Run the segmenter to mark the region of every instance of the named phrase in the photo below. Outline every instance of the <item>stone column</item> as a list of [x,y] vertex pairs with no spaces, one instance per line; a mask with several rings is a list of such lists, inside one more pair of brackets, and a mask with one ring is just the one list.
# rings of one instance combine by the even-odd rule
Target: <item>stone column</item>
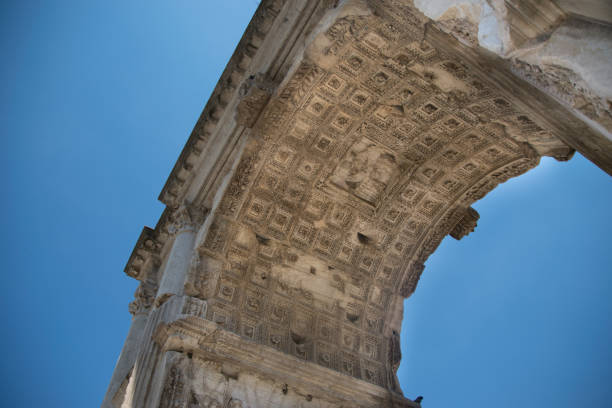
[[189,207],[184,206],[175,211],[171,217],[171,222],[167,231],[175,237],[161,278],[156,298],[156,306],[160,305],[172,295],[182,295],[189,268],[190,262],[193,255],[196,233],[206,214],[205,210],[194,209]]
[[[127,380],[138,355],[141,345],[142,338],[147,322],[155,291],[155,286],[144,281],[137,289],[135,293],[135,300],[129,304],[130,313],[133,315],[130,328],[122,350],[115,367],[106,395],[102,404],[102,408],[114,408],[113,400],[125,381],[127,386]],[[123,396],[118,396],[119,400],[123,400]]]

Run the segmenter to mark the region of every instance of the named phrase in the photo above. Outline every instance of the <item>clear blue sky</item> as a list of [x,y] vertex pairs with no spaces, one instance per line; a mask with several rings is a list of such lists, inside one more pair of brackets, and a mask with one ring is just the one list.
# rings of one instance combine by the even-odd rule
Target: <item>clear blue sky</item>
[[[0,364],[2,405],[21,407],[99,407],[130,323],[127,308],[137,284],[121,272],[143,225],[154,225],[164,207],[155,200],[199,114],[258,3],[254,0],[223,1],[58,0],[52,1],[4,1],[0,7],[1,103],[3,199],[0,316],[5,327],[0,342],[4,354]],[[578,154],[569,164],[546,160],[533,172],[503,185],[475,206],[482,216],[477,231],[460,242],[447,238],[430,260],[415,295],[406,301],[402,343],[404,356],[399,375],[407,396],[425,395],[423,407],[566,408],[580,406],[607,408],[612,407],[612,255],[610,249],[612,179]]]

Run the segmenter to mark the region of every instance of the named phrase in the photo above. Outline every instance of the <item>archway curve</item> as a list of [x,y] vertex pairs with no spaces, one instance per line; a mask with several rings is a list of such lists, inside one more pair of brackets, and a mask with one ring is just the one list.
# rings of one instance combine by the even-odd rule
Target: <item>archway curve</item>
[[457,407],[478,406],[512,407],[519,403],[529,406],[572,406],[589,400],[596,407],[609,396],[608,387],[597,379],[610,378],[610,356],[607,345],[612,340],[608,294],[612,287],[607,266],[612,260],[607,249],[607,231],[612,225],[606,212],[611,194],[609,177],[578,154],[568,163],[558,164],[547,160],[531,172],[501,186],[475,205],[483,217],[476,232],[460,242],[447,238],[427,262],[427,269],[414,296],[406,300],[402,337],[403,358],[399,376],[407,395],[424,394],[426,403],[445,407],[452,401]]
[[[192,298],[185,310],[241,338],[242,346],[263,345],[265,350],[279,350],[313,370],[320,365],[341,374],[326,374],[336,379],[358,379],[375,396],[393,400],[401,393],[395,374],[400,359],[398,335],[404,297],[413,294],[426,260],[448,233],[459,239],[474,228],[479,215],[469,206],[500,184],[533,168],[544,154],[566,161],[574,153],[559,137],[563,132],[584,131],[585,126],[574,118],[565,116],[559,105],[497,67],[479,63],[477,54],[447,40],[404,2],[391,0],[378,2],[348,1],[318,26],[310,25],[303,49],[289,51],[262,70],[250,70],[265,32],[247,30],[243,53],[233,57],[160,197],[168,207],[155,231],[146,230],[141,243],[157,241],[161,258],[180,260],[176,269],[131,257],[127,270],[134,276],[161,276],[154,313],[184,294]],[[267,30],[282,10],[283,1],[269,1],[260,16]],[[194,241],[196,250],[184,282],[187,255]],[[192,320],[177,323],[172,330],[185,331]],[[158,343],[168,342],[169,331],[159,330]],[[525,99],[533,92],[538,98]]]
[[[439,38],[424,36],[422,15],[388,4],[344,8],[315,38],[279,85],[274,75],[251,75],[243,90],[244,98],[238,107],[238,122],[248,129],[235,136],[243,144],[232,177],[222,195],[199,192],[194,201],[212,209],[207,232],[198,246],[199,260],[190,273],[186,294],[208,301],[207,318],[248,339],[399,393],[400,387],[394,374],[399,362],[399,333],[403,299],[414,292],[426,261],[447,234],[459,239],[474,229],[479,216],[470,206],[498,185],[535,167],[543,154],[566,160],[574,153],[554,135],[559,131],[542,112],[528,111],[519,97],[491,83],[471,61],[436,44]],[[414,25],[401,25],[400,21],[411,21]]]

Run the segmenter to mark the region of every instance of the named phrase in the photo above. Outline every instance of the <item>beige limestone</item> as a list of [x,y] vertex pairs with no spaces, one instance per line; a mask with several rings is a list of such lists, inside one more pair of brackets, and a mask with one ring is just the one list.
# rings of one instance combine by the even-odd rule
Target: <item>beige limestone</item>
[[[136,316],[102,407],[322,407],[416,407],[420,405],[404,397],[396,376],[401,356],[399,345],[403,300],[415,291],[426,261],[447,234],[458,240],[474,230],[480,215],[470,206],[499,184],[536,166],[543,155],[567,161],[577,147],[609,173],[612,169],[612,143],[600,132],[606,124],[588,117],[515,75],[526,68],[491,53],[491,49],[506,57],[512,47],[564,13],[551,5],[538,19],[515,21],[495,39],[495,29],[480,30],[492,19],[512,18],[506,2],[465,1],[436,15],[451,25],[435,24],[408,0],[283,1],[264,0],[230,61],[159,198],[167,206],[155,229],[144,228],[126,267],[126,273],[142,282],[130,309]],[[557,31],[536,55],[562,55],[563,31]],[[474,41],[456,33],[455,22],[465,30],[479,29]],[[607,44],[606,34],[583,25],[583,31]],[[416,394],[405,383],[406,394]]]
[[[574,2],[541,0],[415,0],[414,5],[427,16],[432,19],[439,28],[471,47],[481,47],[498,55],[510,63],[515,74],[528,81],[566,106],[601,135],[599,143],[606,145],[612,138],[612,103],[610,82],[612,78],[612,34],[611,17],[612,7],[609,2],[602,0],[592,0],[579,7]],[[583,136],[579,136],[576,141],[565,140],[574,148],[587,151],[587,156],[601,167],[606,158],[599,161],[589,156],[590,151],[601,148],[596,146],[582,147]]]

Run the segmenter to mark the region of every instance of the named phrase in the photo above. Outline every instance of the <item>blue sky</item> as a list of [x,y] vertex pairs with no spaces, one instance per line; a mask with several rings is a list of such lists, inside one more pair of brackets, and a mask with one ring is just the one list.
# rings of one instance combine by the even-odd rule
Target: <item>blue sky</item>
[[[0,313],[5,329],[0,341],[4,354],[0,368],[3,406],[97,407],[101,402],[131,320],[127,308],[137,284],[122,273],[123,267],[143,225],[154,225],[164,207],[156,199],[199,114],[256,7],[256,0],[210,1],[58,1],[5,2],[0,6],[1,100],[3,202]],[[429,262],[415,295],[406,301],[402,343],[404,356],[399,375],[407,396],[424,395],[424,407],[572,407],[610,407],[612,384],[611,252],[610,246],[612,179],[578,154],[569,164],[546,159],[533,172],[503,185],[474,206],[482,215],[476,232],[459,242],[447,237]]]

